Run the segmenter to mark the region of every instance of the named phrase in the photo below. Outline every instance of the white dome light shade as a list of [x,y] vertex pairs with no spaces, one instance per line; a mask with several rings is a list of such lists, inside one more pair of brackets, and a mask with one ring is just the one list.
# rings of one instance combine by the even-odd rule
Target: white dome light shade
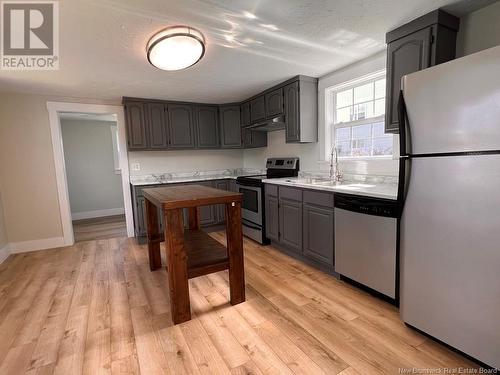
[[203,35],[197,30],[189,27],[181,26],[177,26],[164,29],[153,36],[149,41],[147,47],[147,53],[148,61],[154,66],[160,69],[169,71],[185,69],[197,63],[203,57],[205,50],[205,41]]

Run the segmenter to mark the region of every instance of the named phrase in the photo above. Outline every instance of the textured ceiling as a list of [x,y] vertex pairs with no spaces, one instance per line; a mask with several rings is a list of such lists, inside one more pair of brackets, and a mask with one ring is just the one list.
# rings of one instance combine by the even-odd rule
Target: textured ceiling
[[[0,71],[0,90],[117,100],[124,96],[185,100],[216,103],[240,100],[294,75],[300,74],[319,76],[385,49],[384,37],[387,31],[439,7],[454,4],[456,12],[468,12],[491,0],[465,0],[458,4],[453,0],[206,0],[65,0],[60,2],[60,71]],[[159,29],[176,24],[186,24],[197,28],[205,34],[207,41],[207,51],[200,63],[184,71],[168,72],[157,70],[148,64],[145,54],[145,46],[149,38]]]

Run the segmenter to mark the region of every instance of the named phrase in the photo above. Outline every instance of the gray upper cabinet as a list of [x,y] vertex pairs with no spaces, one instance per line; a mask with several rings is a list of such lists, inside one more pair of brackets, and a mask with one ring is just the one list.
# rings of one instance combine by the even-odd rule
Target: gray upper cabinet
[[318,141],[318,119],[317,115],[318,107],[318,80],[314,78],[299,76],[298,80],[289,84],[284,87],[284,103],[285,123],[286,143],[309,143]]
[[195,132],[193,119],[192,106],[183,104],[169,104],[167,105],[169,136],[169,148],[176,148],[184,149],[188,148],[195,148]]
[[241,113],[241,126],[244,127],[251,125],[250,105],[250,102],[248,101],[243,103],[242,103],[240,107]]
[[399,127],[397,106],[401,89],[400,84],[402,76],[454,59],[456,48],[456,35],[459,25],[459,19],[441,10],[436,10],[398,28],[386,34],[387,50],[387,63],[385,132],[390,133],[399,133]]
[[127,129],[127,144],[129,150],[145,150],[149,148],[149,144],[148,140],[149,134],[149,130],[147,126],[145,110],[145,105],[140,102],[128,102],[125,106],[125,110]]
[[285,116],[286,120],[286,142],[300,142],[300,129],[299,118],[300,114],[299,101],[299,82],[294,82],[284,87]]
[[242,129],[243,147],[246,149],[263,147],[267,147],[267,132],[251,131],[253,130],[247,129]]
[[195,106],[194,109],[195,113],[194,114],[196,126],[197,144],[197,148],[219,148],[220,146],[219,128],[218,121],[218,109],[214,106]]
[[266,117],[268,118],[280,115],[282,115],[284,110],[283,101],[283,88],[280,88],[265,94],[265,99]]
[[162,103],[146,103],[147,113],[147,119],[149,123],[150,134],[149,141],[151,149],[168,149],[168,127],[167,118],[165,114],[165,109]]
[[260,121],[265,120],[266,116],[265,95],[260,95],[250,101],[250,105],[251,121],[252,124]]
[[231,105],[229,106],[221,106],[219,111],[220,115],[221,144],[222,148],[242,148],[242,137],[240,121],[240,105]]

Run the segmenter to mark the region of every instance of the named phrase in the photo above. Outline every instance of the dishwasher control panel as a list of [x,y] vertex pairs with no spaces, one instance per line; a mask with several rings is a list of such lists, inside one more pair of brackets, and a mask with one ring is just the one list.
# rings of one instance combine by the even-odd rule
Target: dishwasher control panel
[[334,203],[335,207],[346,210],[356,212],[377,216],[398,218],[398,206],[397,201],[377,198],[360,196],[340,193],[335,193]]

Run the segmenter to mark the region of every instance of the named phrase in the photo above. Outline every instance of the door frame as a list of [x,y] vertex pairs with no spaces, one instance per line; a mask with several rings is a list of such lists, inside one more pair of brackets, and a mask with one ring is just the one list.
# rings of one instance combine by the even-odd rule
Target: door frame
[[59,113],[64,112],[90,113],[93,114],[111,114],[116,116],[118,133],[119,151],[119,160],[121,171],[122,184],[126,222],[127,233],[128,237],[134,237],[134,229],[131,193],[129,186],[129,168],[127,148],[124,109],[122,106],[60,102],[48,102],[47,104],[47,110],[48,110],[57,185],[60,215],[65,246],[70,246],[74,244],[74,237],[66,171],[64,155],[63,143]]

